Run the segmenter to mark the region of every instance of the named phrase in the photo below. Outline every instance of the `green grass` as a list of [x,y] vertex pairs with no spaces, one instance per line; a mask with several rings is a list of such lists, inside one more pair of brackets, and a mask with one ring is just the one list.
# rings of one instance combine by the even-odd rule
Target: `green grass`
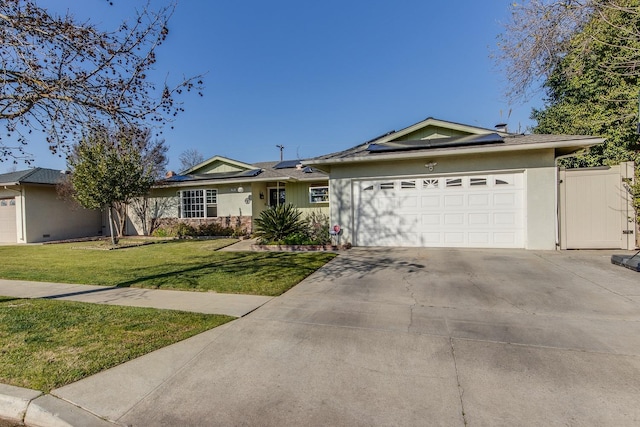
[[67,384],[220,325],[234,319],[228,316],[199,314],[175,311],[103,305],[63,301],[19,299],[0,297],[0,382],[48,392],[52,389]]
[[82,249],[83,245],[76,243],[48,245],[30,245],[0,246],[0,278],[24,280],[164,289],[206,291],[273,296],[280,295],[319,268],[336,255],[331,253],[226,252],[219,252],[215,250],[230,243],[232,239],[204,240],[181,240],[109,251]]

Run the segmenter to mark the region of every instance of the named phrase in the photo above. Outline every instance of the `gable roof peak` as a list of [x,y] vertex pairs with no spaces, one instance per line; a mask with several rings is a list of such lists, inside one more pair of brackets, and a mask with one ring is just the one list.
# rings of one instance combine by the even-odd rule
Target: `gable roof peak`
[[225,163],[241,168],[249,170],[253,169],[253,165],[243,162],[239,161],[219,155],[216,155],[190,168],[179,173],[181,175],[185,175],[192,174],[197,171],[217,161]]

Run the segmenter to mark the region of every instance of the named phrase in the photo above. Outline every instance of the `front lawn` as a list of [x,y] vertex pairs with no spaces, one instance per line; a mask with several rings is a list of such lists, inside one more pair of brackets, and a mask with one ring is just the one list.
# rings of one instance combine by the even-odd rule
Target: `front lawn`
[[187,338],[230,321],[233,317],[144,308],[114,306],[41,299],[34,300],[0,297],[0,382],[47,392],[173,343]]
[[86,244],[71,243],[48,245],[28,245],[0,246],[0,278],[7,279],[116,286],[199,291],[277,296],[289,289],[333,258],[336,254],[328,253],[221,252],[216,250],[231,243],[231,239],[204,240],[180,240],[109,251],[88,249]]

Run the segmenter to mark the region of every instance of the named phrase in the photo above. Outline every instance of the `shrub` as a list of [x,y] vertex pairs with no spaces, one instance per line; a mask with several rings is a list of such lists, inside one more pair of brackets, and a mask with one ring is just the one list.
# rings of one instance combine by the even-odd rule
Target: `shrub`
[[280,243],[286,245],[311,245],[316,243],[312,242],[307,234],[303,232],[295,233],[286,236]]
[[200,224],[196,232],[196,236],[232,236],[234,233],[234,229],[230,227],[225,227],[217,223],[212,223],[206,224]]
[[181,238],[183,237],[194,236],[198,233],[196,233],[196,229],[192,226],[183,222],[181,222],[177,225],[175,233],[177,237]]
[[160,228],[156,228],[152,233],[152,236],[156,237],[160,237],[164,238],[169,237],[173,237],[170,233],[170,231],[162,227],[158,227]]
[[305,220],[306,223],[307,233],[309,244],[321,245],[331,244],[331,237],[329,233],[330,228],[328,216],[319,211],[313,211]]
[[301,218],[301,212],[291,204],[282,204],[268,209],[261,212],[260,216],[255,221],[256,229],[255,233],[261,243],[265,243],[283,241],[288,236],[300,233],[304,234],[306,230],[305,223]]

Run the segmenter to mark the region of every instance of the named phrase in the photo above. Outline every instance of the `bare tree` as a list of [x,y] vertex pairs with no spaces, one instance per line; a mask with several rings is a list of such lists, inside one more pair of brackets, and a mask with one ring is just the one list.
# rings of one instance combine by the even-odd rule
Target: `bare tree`
[[175,209],[178,202],[175,197],[168,197],[164,196],[158,197],[152,197],[148,194],[146,195],[132,200],[130,205],[134,213],[142,228],[143,235],[151,235],[160,225],[160,220],[168,213]]
[[66,151],[72,141],[81,139],[83,129],[116,125],[146,128],[151,124],[161,127],[184,109],[175,97],[184,91],[196,90],[200,93],[202,82],[199,76],[183,79],[172,87],[166,82],[159,88],[147,78],[156,61],[156,50],[165,40],[169,32],[168,22],[174,10],[173,4],[154,12],[147,6],[129,21],[125,21],[113,32],[100,30],[89,22],[80,22],[71,15],[58,16],[39,6],[35,0],[3,0],[0,4],[0,122],[7,130],[0,135],[0,160],[25,157],[24,147],[33,132],[43,132],[51,152]]
[[[606,63],[601,64],[604,73],[640,75],[640,54],[634,46],[640,37],[640,27],[610,18],[614,16],[624,16],[620,12],[637,18],[640,14],[640,5],[637,0],[525,0],[511,5],[511,18],[504,26],[504,32],[499,36],[498,45],[499,51],[494,55],[498,65],[504,70],[508,81],[507,95],[512,99],[522,99],[527,97],[531,91],[536,91],[557,70],[559,65],[568,52],[579,52],[584,55],[589,55],[594,46],[607,45],[611,50],[611,55]],[[617,39],[613,41],[599,31],[585,30],[589,24],[595,21],[602,22],[617,32]]]
[[196,149],[187,149],[180,154],[179,159],[181,166],[181,172],[189,169],[192,167],[201,163],[205,160],[203,155]]

